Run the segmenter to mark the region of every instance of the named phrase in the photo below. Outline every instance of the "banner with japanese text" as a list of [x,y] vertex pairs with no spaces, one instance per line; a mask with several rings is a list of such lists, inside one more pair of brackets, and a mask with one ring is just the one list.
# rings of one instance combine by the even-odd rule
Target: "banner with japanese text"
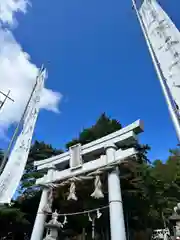
[[39,111],[39,106],[41,94],[42,90],[44,86],[44,80],[46,76],[46,70],[41,70],[37,78],[37,82],[26,110],[25,115],[23,121],[23,125],[22,130],[18,137],[9,157],[8,161],[4,169],[4,170],[0,176],[0,204],[10,203],[16,190],[18,187],[24,171],[28,157],[31,145],[32,138],[35,126]]
[[149,39],[155,55],[158,62],[163,75],[165,81],[173,100],[175,109],[178,115],[180,116],[180,33],[172,21],[157,2],[156,0],[144,0],[144,1],[140,8],[139,12]]

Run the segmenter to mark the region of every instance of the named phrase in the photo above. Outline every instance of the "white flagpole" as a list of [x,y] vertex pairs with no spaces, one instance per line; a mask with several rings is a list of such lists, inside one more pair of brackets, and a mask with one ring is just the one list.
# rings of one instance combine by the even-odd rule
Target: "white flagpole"
[[176,113],[173,105],[172,102],[169,91],[168,91],[164,78],[160,67],[158,61],[157,63],[156,57],[153,50],[150,40],[149,40],[147,32],[143,22],[136,5],[135,0],[132,0],[132,3],[138,19],[143,33],[152,59],[157,75],[159,79],[164,96],[166,100],[170,115],[175,128],[176,132],[179,142],[180,142],[180,122]]
[[8,156],[12,147],[13,144],[17,136],[22,123],[25,115],[26,113],[27,108],[31,100],[33,94],[36,88],[37,84],[37,80],[40,72],[42,72],[43,68],[43,67],[42,65],[41,69],[39,69],[35,84],[33,87],[31,94],[28,100],[23,113],[21,118],[15,130],[10,142],[6,151],[4,154],[4,156],[1,164],[0,165],[0,174],[2,173],[8,159]]
[[44,85],[44,81],[46,74],[46,70],[42,71],[39,71],[37,82],[35,90],[33,88],[33,93],[30,98],[29,103],[26,110],[24,114],[23,123],[23,128],[21,132],[18,137],[9,157],[9,159],[0,177],[0,204],[10,203],[11,200],[18,186],[24,171],[30,149],[33,134],[38,115],[40,106],[40,96]]

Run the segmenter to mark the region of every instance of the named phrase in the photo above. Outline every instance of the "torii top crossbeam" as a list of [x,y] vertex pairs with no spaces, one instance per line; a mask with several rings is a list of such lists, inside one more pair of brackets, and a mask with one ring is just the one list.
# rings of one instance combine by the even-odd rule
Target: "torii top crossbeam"
[[[143,132],[143,124],[141,120],[138,120],[124,128],[99,139],[91,142],[82,146],[79,145],[78,151],[78,155],[83,159],[83,168],[75,168],[76,171],[72,171],[71,161],[72,159],[72,153],[71,149],[68,151],[59,155],[44,160],[38,161],[34,163],[38,170],[46,169],[47,170],[55,167],[57,171],[54,171],[53,176],[50,181],[53,182],[60,180],[63,180],[70,177],[90,171],[92,171],[98,168],[106,165],[105,152],[105,147],[109,144],[115,144],[119,148],[126,146],[132,146],[132,144],[137,142],[137,134]],[[132,155],[136,153],[134,148],[129,148],[123,151],[121,149],[116,152],[116,160],[121,158],[122,159]],[[37,184],[43,185],[49,182],[46,175],[44,177],[37,180],[36,183]],[[65,168],[70,161],[70,168],[65,170]],[[101,161],[98,160],[101,158]],[[104,154],[104,159],[103,157]]]

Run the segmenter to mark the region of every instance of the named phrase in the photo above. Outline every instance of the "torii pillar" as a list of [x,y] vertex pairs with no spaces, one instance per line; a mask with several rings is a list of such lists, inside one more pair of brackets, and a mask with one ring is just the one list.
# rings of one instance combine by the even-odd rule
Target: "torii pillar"
[[[43,186],[43,189],[39,205],[35,221],[31,236],[31,240],[42,240],[44,231],[44,227],[47,215],[46,214],[44,211],[44,210],[48,203],[49,204],[48,200],[49,188],[48,186]],[[54,169],[53,167],[48,169],[47,178],[50,182],[53,175]]]
[[48,202],[48,190],[49,190],[48,188],[44,188],[42,192],[41,198],[38,210],[35,221],[33,229],[31,236],[31,240],[42,240],[44,231],[44,226],[46,219],[46,214],[44,212],[44,208]]
[[[108,190],[109,202],[110,220],[110,224],[111,240],[126,240],[126,235],[124,219],[123,208],[121,190],[119,171],[118,166],[117,168],[112,171],[112,172],[108,174]],[[115,144],[110,144],[105,147],[106,151],[107,163],[110,163],[115,161],[115,156],[116,148]]]

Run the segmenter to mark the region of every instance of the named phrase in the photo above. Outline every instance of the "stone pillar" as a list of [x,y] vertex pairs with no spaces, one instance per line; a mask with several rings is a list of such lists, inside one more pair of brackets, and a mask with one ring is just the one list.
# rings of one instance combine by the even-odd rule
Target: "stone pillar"
[[[49,188],[48,186],[44,186],[41,197],[40,202],[37,213],[33,229],[31,236],[31,240],[42,240],[44,231],[44,227],[46,219],[46,214],[44,212],[45,208],[47,207],[48,203]],[[51,182],[52,177],[54,169],[55,168],[51,168],[48,170],[48,174],[45,176],[48,178],[48,182]]]
[[[126,234],[125,227],[123,210],[122,199],[120,182],[119,173],[119,169],[117,168],[112,171],[112,172],[108,174],[108,188],[109,202],[110,220],[110,224],[111,240],[126,240]],[[106,151],[107,163],[111,163],[111,162],[115,161],[116,146],[114,144],[110,144],[105,147]]]
[[49,189],[48,188],[44,188],[42,192],[41,198],[38,210],[35,221],[31,237],[31,240],[42,240],[44,231],[44,226],[46,219],[46,214],[42,211],[44,211],[44,209],[48,203],[48,193]]

